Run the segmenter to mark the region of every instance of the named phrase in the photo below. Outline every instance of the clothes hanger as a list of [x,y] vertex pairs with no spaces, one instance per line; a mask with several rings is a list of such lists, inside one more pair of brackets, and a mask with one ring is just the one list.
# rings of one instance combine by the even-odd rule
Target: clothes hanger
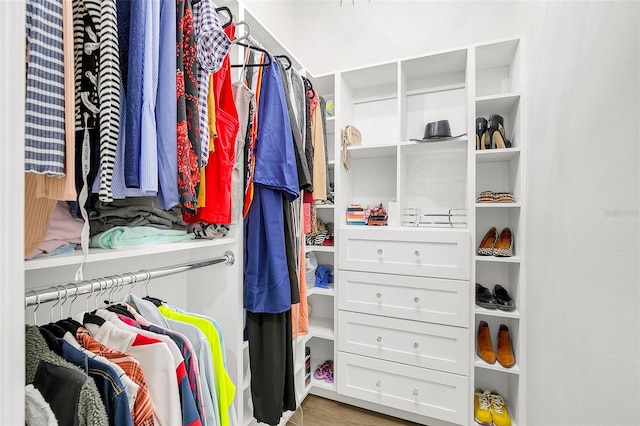
[[[220,7],[215,8],[216,12],[225,12],[228,16],[228,22],[222,24],[222,27],[225,28],[230,25],[233,21],[233,15],[231,11],[228,7],[224,6]],[[201,0],[196,0],[192,4],[196,4]]]
[[235,23],[236,28],[243,25],[247,27],[246,28],[245,33],[241,36],[231,41],[232,44],[237,44],[242,41],[246,39],[250,36],[251,32],[251,27],[249,23],[245,21],[239,21]]
[[53,320],[54,308],[61,302],[60,291],[59,287],[57,286],[51,288],[55,288],[57,292],[57,299],[56,303],[52,306],[51,305],[50,314],[50,323],[54,321]]
[[71,301],[69,307],[68,314],[68,318],[70,318],[71,317],[72,307],[74,303],[78,297],[79,296],[78,291],[78,286],[74,283],[72,283],[75,289],[75,296]]
[[239,42],[238,45],[260,52],[265,54],[269,62],[254,64],[234,64],[230,66],[236,68],[239,67],[265,67],[271,65],[271,56],[268,51],[262,48],[248,44]]
[[284,69],[288,70],[291,69],[292,65],[292,63],[289,57],[285,55],[276,55],[273,57],[286,60],[287,64],[286,68]]

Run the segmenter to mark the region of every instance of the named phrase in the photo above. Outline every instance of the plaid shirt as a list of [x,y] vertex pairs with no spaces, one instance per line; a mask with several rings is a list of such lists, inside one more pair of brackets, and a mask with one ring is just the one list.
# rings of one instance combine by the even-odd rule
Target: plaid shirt
[[132,381],[139,385],[139,387],[135,402],[131,410],[131,415],[134,425],[149,426],[154,425],[153,415],[153,411],[149,394],[143,371],[138,361],[131,356],[119,351],[114,350],[102,344],[89,335],[88,330],[80,326],[76,332],[76,339],[81,346],[94,353],[110,360],[122,368]]
[[193,6],[194,25],[196,33],[197,59],[198,100],[200,121],[200,135],[202,166],[207,165],[209,154],[209,144],[215,135],[210,135],[208,116],[207,96],[209,92],[209,78],[210,74],[219,70],[224,59],[230,50],[231,43],[220,24],[215,10],[215,6],[212,0],[202,0]]

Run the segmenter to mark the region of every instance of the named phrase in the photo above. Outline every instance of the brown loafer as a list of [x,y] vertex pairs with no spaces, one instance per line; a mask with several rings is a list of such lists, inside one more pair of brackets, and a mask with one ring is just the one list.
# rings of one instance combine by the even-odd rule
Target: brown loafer
[[511,343],[509,328],[505,324],[501,324],[499,328],[497,339],[497,360],[499,364],[506,368],[512,368],[515,364],[515,357],[513,352],[512,341]]
[[477,353],[480,358],[489,364],[494,364],[496,360],[496,355],[492,344],[488,325],[486,321],[480,321],[478,329],[477,344]]

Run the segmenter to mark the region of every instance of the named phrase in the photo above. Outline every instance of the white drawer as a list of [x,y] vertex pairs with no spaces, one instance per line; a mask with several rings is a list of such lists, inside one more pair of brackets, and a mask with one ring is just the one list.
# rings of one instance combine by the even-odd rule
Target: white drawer
[[469,327],[469,281],[430,278],[347,271],[341,271],[338,275],[338,309],[436,323],[465,327]]
[[341,228],[339,234],[339,268],[349,270],[458,279],[470,279],[470,233],[465,230],[441,230],[401,228],[380,229],[355,229]]
[[336,374],[338,394],[345,395],[417,414],[458,424],[465,424],[468,420],[468,377],[410,366],[342,352],[338,352],[337,370]]
[[338,350],[387,360],[411,365],[465,375],[469,375],[469,330],[463,328],[361,314],[339,310],[338,317]]

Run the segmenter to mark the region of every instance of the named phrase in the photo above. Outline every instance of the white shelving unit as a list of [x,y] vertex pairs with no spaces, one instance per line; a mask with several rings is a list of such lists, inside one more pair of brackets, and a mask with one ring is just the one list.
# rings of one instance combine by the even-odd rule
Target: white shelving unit
[[[525,342],[524,221],[525,213],[525,111],[524,40],[515,38],[459,48],[336,73],[336,129],[353,124],[362,132],[362,145],[349,148],[350,170],[346,172],[340,165],[336,172],[336,270],[337,314],[340,325],[336,330],[336,392],[321,395],[345,401],[375,402],[381,411],[390,410],[397,416],[424,423],[443,421],[461,424],[473,424],[473,392],[478,388],[495,390],[505,398],[513,424],[524,424]],[[456,361],[466,363],[465,381],[454,384],[459,393],[446,402],[452,404],[446,412],[413,406],[411,413],[405,413],[392,391],[368,391],[365,382],[355,385],[369,372],[354,370],[379,361],[394,371],[403,351],[385,358],[385,349],[372,356],[350,333],[382,333],[357,327],[350,313],[383,315],[388,323],[406,318],[444,327],[440,332],[447,333],[447,320],[432,317],[429,309],[415,317],[417,296],[401,300],[405,291],[410,294],[414,289],[398,287],[408,279],[421,280],[424,273],[422,257],[430,241],[453,240],[456,235],[468,235],[467,253],[451,257],[470,265],[468,270],[460,269],[455,279],[461,280],[457,295],[449,301],[437,301],[439,309],[466,310],[456,316],[465,332],[466,355],[452,355]],[[390,201],[398,202],[400,216],[405,208],[419,209],[421,213],[441,213],[451,208],[466,209],[466,223],[457,229],[437,228],[444,235],[438,240],[429,228],[347,226],[343,213],[349,203],[387,206]],[[488,321],[494,345],[499,324],[509,326],[517,364],[511,368],[486,364],[475,355],[477,326],[480,320]],[[501,114],[512,148],[475,151],[475,117]],[[514,257],[476,256],[477,244],[491,226],[512,228],[515,240]],[[516,308],[513,312],[493,311],[475,306],[475,281],[488,286],[501,283],[515,300]],[[453,135],[467,133],[461,137],[437,142],[417,142],[410,139],[421,139],[427,122],[449,119]],[[512,192],[516,203],[476,203],[477,194],[486,190]],[[437,265],[449,262],[445,256],[425,262],[434,267],[426,276],[453,279]],[[340,135],[336,135],[335,158],[341,158]],[[419,288],[428,289],[436,283],[423,283]],[[429,374],[438,368],[430,367],[422,371]],[[398,377],[407,373],[398,365]],[[409,276],[395,279],[394,274],[405,274]]]
[[498,114],[504,118],[505,131],[512,144],[512,148],[481,150],[474,152],[475,193],[469,194],[475,198],[483,191],[505,191],[514,194],[516,203],[475,203],[473,241],[476,249],[487,229],[494,225],[499,231],[505,227],[510,227],[514,237],[514,256],[505,258],[489,256],[474,256],[472,280],[492,289],[495,284],[501,284],[515,301],[516,309],[511,312],[487,309],[473,305],[476,331],[479,321],[487,321],[493,343],[497,347],[497,332],[501,323],[509,327],[516,363],[512,368],[504,368],[498,362],[490,366],[476,355],[473,365],[474,389],[488,389],[499,392],[505,399],[513,423],[523,425],[525,420],[526,362],[525,356],[526,334],[526,297],[525,268],[526,264],[525,241],[526,187],[525,172],[527,143],[525,114],[526,108],[525,39],[517,38],[478,45],[473,48],[475,71],[472,77],[475,91],[472,104],[475,110],[475,117],[489,118],[490,114]]

